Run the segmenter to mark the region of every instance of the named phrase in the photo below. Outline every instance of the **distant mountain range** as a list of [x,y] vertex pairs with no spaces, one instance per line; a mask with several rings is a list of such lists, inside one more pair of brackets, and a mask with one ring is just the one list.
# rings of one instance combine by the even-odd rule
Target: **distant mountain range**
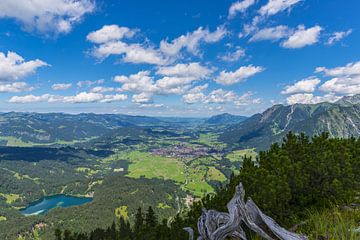
[[8,141],[15,140],[10,138],[19,139],[24,142],[29,142],[43,144],[48,143],[73,141],[92,138],[115,133],[121,134],[119,130],[123,131],[125,135],[131,132],[137,132],[134,130],[149,125],[156,126],[165,123],[158,119],[150,117],[142,116],[117,115],[113,114],[80,114],[76,115],[59,113],[48,113],[44,114],[38,113],[26,113],[10,112],[10,113],[0,113],[0,145],[4,145]]
[[222,114],[216,115],[211,117],[204,121],[206,122],[204,123],[216,125],[230,124],[234,124],[239,123],[248,118],[244,116],[233,115],[228,113],[224,113]]
[[282,105],[275,105],[262,113],[256,114],[242,122],[235,125],[231,126],[220,136],[220,140],[232,145],[237,145],[246,148],[255,147],[258,149],[266,149],[274,142],[279,142],[290,131],[297,133],[304,133],[310,136],[324,132],[328,132],[331,137],[342,137],[346,138],[351,136],[360,137],[360,95],[356,95],[351,97],[345,97],[334,103],[304,104],[298,104],[286,106]]
[[[249,117],[239,116],[226,113],[213,116],[209,118],[179,118],[136,116],[117,114],[79,114],[75,115],[59,113],[49,113],[45,114],[35,113],[0,113],[0,145],[4,145],[19,146],[29,144],[45,144],[56,143],[63,144],[101,137],[133,136],[133,138],[141,140],[138,136],[147,136],[156,137],[160,134],[170,134],[164,130],[186,128],[190,126],[210,125],[216,132],[223,131],[218,140],[233,146],[243,148],[256,148],[261,150],[266,149],[274,142],[280,142],[289,131],[297,133],[304,133],[310,136],[324,132],[328,132],[333,137],[360,137],[360,95],[344,97],[335,103],[280,105],[275,105],[263,112]],[[155,129],[163,129],[158,131]]]

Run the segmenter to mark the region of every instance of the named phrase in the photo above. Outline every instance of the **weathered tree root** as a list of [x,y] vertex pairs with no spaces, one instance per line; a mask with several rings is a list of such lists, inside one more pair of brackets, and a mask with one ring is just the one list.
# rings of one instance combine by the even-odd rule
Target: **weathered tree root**
[[[242,222],[243,223],[254,232],[263,238],[269,240],[309,240],[305,235],[300,235],[289,231],[283,228],[279,225],[271,218],[264,214],[250,198],[245,204],[244,198],[245,196],[245,191],[241,182],[236,188],[236,192],[234,196],[227,205],[228,213],[224,213],[213,210],[209,210],[203,209],[202,215],[198,221],[198,231],[200,236],[197,240],[223,240],[229,237],[229,238],[241,240],[247,240],[245,232],[241,227]],[[184,228],[185,231],[189,232],[190,240],[194,240],[194,233],[192,228]]]

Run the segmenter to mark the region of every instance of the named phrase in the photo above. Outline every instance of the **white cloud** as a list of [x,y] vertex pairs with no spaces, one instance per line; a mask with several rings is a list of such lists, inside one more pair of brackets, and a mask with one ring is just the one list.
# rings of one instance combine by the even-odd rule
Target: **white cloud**
[[329,80],[322,85],[321,84],[320,90],[326,92],[340,94],[345,95],[349,95],[360,94],[360,61],[354,63],[350,63],[345,66],[328,69],[324,67],[320,67],[316,68],[316,72],[320,73],[321,71],[326,76],[333,78]]
[[269,16],[277,14],[279,12],[289,9],[293,6],[301,1],[302,0],[269,0],[267,4],[261,7],[259,11],[260,15],[265,16]]
[[150,76],[150,71],[140,71],[139,73],[133,74],[129,76],[122,75],[116,76],[114,77],[114,81],[122,84],[121,89],[124,91],[128,91],[137,93],[148,92],[156,92],[157,90],[156,86],[154,85],[154,81],[152,76]]
[[156,85],[157,91],[160,94],[182,94],[191,87],[191,83],[192,83],[198,79],[191,77],[182,77],[172,76],[168,77],[166,76],[162,78],[156,81]]
[[123,94],[109,95],[105,95],[98,93],[94,93],[82,92],[78,94],[71,96],[63,96],[57,95],[45,94],[38,96],[32,95],[18,96],[14,96],[9,99],[8,103],[25,103],[44,102],[55,103],[59,102],[64,103],[95,103],[93,102],[108,103],[118,101],[123,101],[127,99],[127,95]]
[[306,93],[311,93],[315,91],[317,85],[321,82],[320,79],[316,78],[306,78],[308,79],[304,79],[297,82],[295,84],[286,86],[282,92],[280,93],[285,94]]
[[315,96],[311,93],[299,93],[289,96],[287,99],[287,103],[291,105],[294,104],[315,104],[323,102],[334,102],[340,99],[341,97],[330,94],[329,94],[322,96]]
[[258,31],[251,37],[249,41],[252,42],[256,41],[271,40],[273,41],[288,37],[292,32],[293,31],[286,26],[282,25],[274,27],[266,28],[265,28]]
[[139,94],[134,94],[132,97],[132,102],[139,104],[148,104],[153,102],[153,94],[144,92]]
[[184,102],[188,104],[193,104],[198,102],[202,102],[206,97],[204,93],[200,92],[195,92],[193,93],[188,93],[182,96]]
[[38,59],[29,61],[25,61],[23,57],[14,52],[9,51],[7,54],[0,52],[0,81],[15,81],[23,78],[35,73],[38,68],[46,66],[50,66],[47,63]]
[[103,95],[98,93],[95,93],[81,92],[74,96],[66,96],[63,98],[63,102],[74,103],[83,103],[94,102],[99,101],[103,99]]
[[199,47],[202,42],[208,43],[212,43],[220,41],[227,34],[227,30],[222,26],[217,28],[214,32],[211,32],[207,29],[200,27],[196,30],[194,32],[190,32],[175,39],[170,42],[170,43],[166,40],[162,40],[160,44],[160,50],[166,55],[174,57],[178,55],[183,48],[184,48],[190,53],[194,55],[200,55]]
[[80,88],[87,87],[89,87],[93,85],[96,85],[104,83],[104,79],[99,79],[97,80],[93,81],[87,80],[85,81],[81,81],[77,82],[77,86]]
[[170,76],[183,77],[187,77],[195,79],[204,79],[209,77],[209,76],[213,71],[213,69],[210,69],[204,66],[203,66],[197,62],[192,62],[194,63],[182,64],[177,64],[173,66],[160,67],[157,71],[156,73],[159,75]]
[[71,83],[67,84],[63,83],[59,83],[57,84],[53,84],[52,87],[53,90],[66,90],[72,87],[72,84]]
[[16,82],[12,83],[0,83],[0,93],[12,93],[28,91],[32,91],[34,88],[27,85],[27,83],[23,82]]
[[93,88],[89,91],[96,93],[99,93],[112,92],[116,90],[115,88],[111,87],[110,87],[97,86]]
[[2,0],[0,6],[0,18],[12,18],[17,20],[22,23],[25,30],[30,31],[35,30],[42,33],[50,32],[55,33],[66,33],[70,32],[74,24],[79,23],[85,14],[93,12],[95,8],[95,1],[87,0],[14,0]]
[[352,33],[352,29],[347,30],[349,31],[336,32],[335,31],[329,39],[328,39],[327,43],[328,45],[332,45],[337,42],[344,38]]
[[360,94],[360,75],[356,76],[348,77],[337,77],[327,81],[322,85],[321,84],[320,90],[326,92],[348,95]]
[[248,65],[250,66],[243,66],[238,69],[234,72],[230,71],[231,72],[224,71],[220,72],[219,76],[215,79],[216,82],[220,84],[226,85],[230,85],[241,82],[254,75],[263,71],[264,69],[263,67]]
[[102,60],[112,55],[123,55],[121,60],[125,62],[133,63],[137,64],[142,63],[160,65],[164,65],[168,63],[169,59],[165,58],[159,51],[151,47],[145,47],[139,44],[128,44],[121,41],[111,41],[102,44],[92,50],[91,54],[95,57]]
[[47,94],[46,94],[39,96],[31,95],[19,96],[15,96],[11,97],[9,101],[7,102],[14,103],[31,103],[47,101],[50,99],[51,95]]
[[307,29],[302,25],[300,25],[296,31],[286,40],[280,45],[285,48],[300,48],[317,43],[319,39],[320,33],[323,29],[319,26],[315,26]]
[[103,99],[99,101],[102,103],[108,103],[122,101],[127,100],[128,96],[124,94],[117,94],[113,95],[104,95]]
[[317,67],[316,70],[317,73],[323,72],[326,76],[335,77],[340,77],[353,76],[360,75],[360,61],[357,62],[351,63],[350,63],[345,66],[341,67],[338,67],[330,69],[323,67]]
[[241,0],[243,1],[239,1],[235,2],[230,6],[228,16],[229,19],[234,18],[237,14],[238,13],[243,13],[251,6],[255,3],[255,0]]
[[240,58],[245,56],[245,50],[239,47],[237,47],[236,51],[232,52],[229,52],[224,55],[218,57],[222,60],[226,62],[234,62],[239,60]]
[[165,106],[166,105],[162,104],[148,103],[146,103],[138,105],[142,108],[160,108]]
[[253,94],[254,96],[253,92],[249,91],[240,96],[238,96],[234,102],[234,104],[238,107],[251,105],[255,104],[259,104],[261,103],[261,99],[259,98],[252,98]]
[[[152,77],[150,71],[141,71],[135,74],[128,76],[121,75],[114,77],[114,81],[122,84],[121,89],[123,91],[127,91],[137,93],[147,93],[164,95],[175,94],[182,94],[186,91],[191,88],[191,84],[195,81],[201,80],[207,77],[212,71],[196,63],[192,64],[179,64],[174,66],[162,68],[158,69],[158,75],[165,74],[167,75],[155,81],[153,75]],[[199,72],[195,71],[198,70]]]
[[221,89],[218,89],[211,91],[206,97],[204,101],[206,103],[221,103],[232,102],[236,100],[238,96],[237,95],[236,93],[232,91],[228,91]]
[[87,35],[87,40],[98,44],[109,42],[109,41],[120,40],[124,38],[131,38],[135,35],[136,31],[137,30],[133,30],[126,27],[121,27],[117,25],[104,25],[101,29],[92,32]]

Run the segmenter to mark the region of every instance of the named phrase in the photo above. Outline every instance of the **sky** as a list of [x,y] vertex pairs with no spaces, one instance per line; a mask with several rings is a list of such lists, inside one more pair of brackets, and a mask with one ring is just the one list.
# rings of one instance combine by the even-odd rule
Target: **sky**
[[184,0],[180,1],[148,0],[119,1],[108,0],[1,0],[0,5],[0,112],[16,111],[81,113],[85,112],[161,116],[205,117],[226,112],[246,116],[261,112],[275,104],[317,103],[326,101],[333,102],[346,95],[360,94],[360,2],[356,0],[238,0]]

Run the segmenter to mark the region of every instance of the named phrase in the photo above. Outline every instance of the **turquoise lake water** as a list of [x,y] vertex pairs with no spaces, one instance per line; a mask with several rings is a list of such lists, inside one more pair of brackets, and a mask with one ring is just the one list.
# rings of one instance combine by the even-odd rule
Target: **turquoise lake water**
[[44,214],[50,210],[57,207],[67,207],[83,205],[84,204],[92,201],[92,198],[81,197],[77,197],[60,194],[58,195],[57,195],[45,197],[28,205],[29,206],[21,210],[21,213],[26,216]]

